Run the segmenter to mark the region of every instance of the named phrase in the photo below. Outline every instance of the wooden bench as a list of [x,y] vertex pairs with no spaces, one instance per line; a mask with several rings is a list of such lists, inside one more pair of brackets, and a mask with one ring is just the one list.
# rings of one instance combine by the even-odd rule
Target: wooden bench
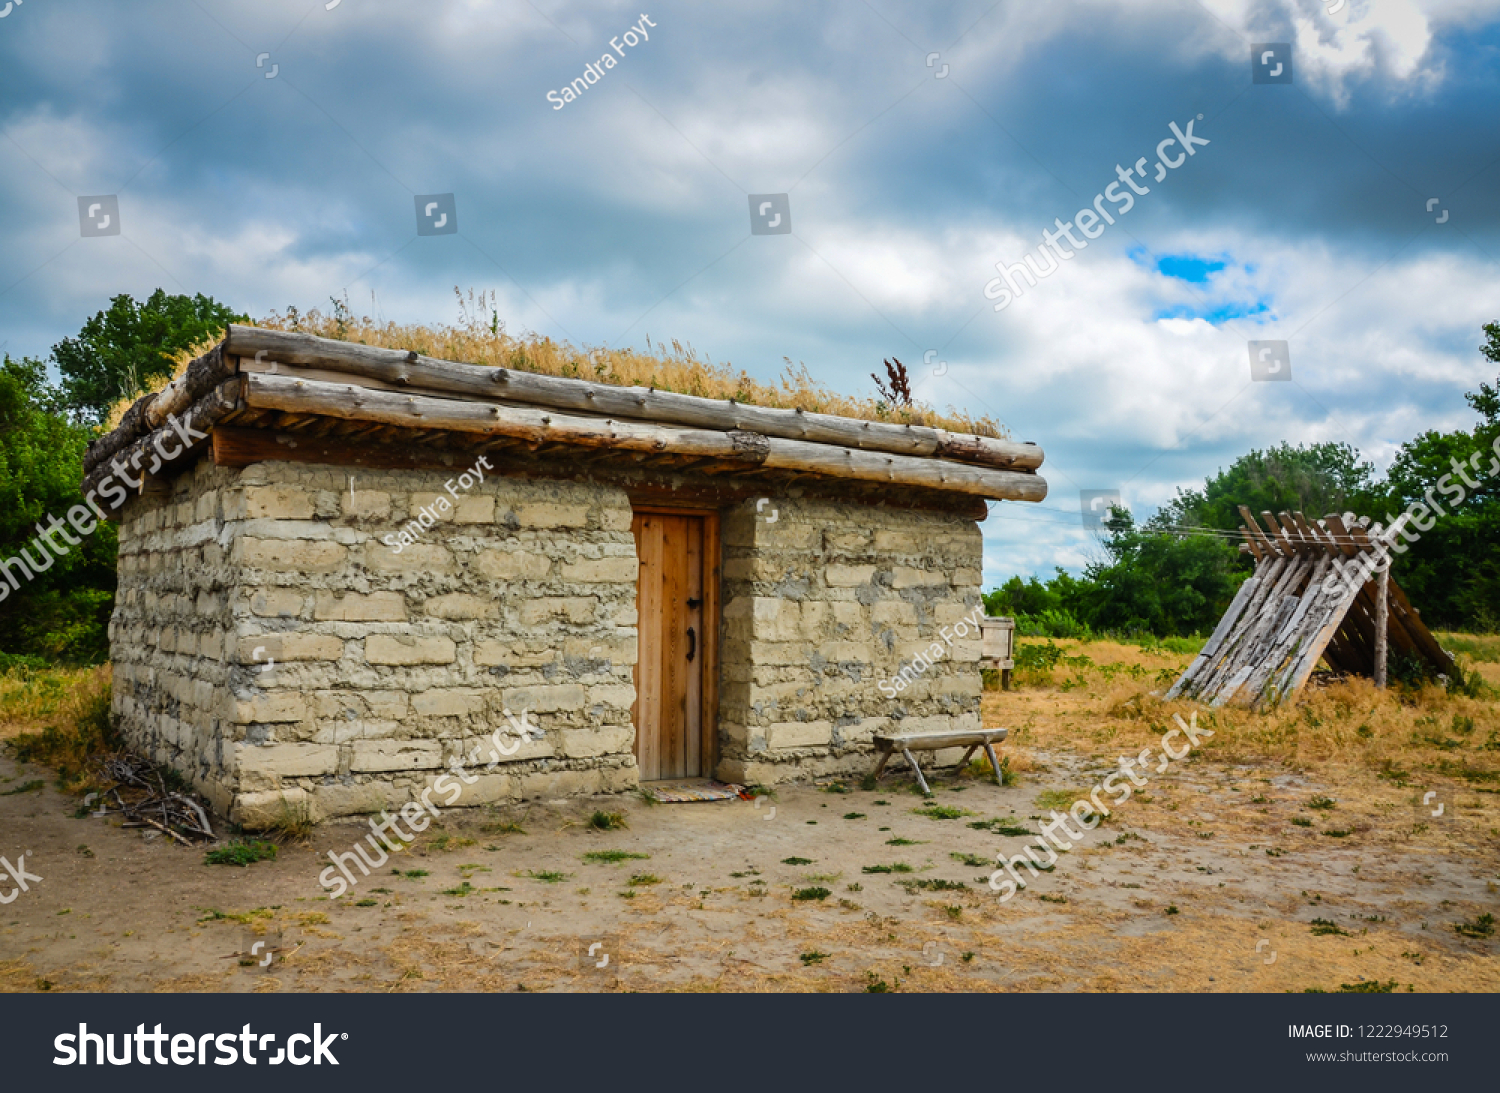
[[1001,728],[976,732],[930,732],[873,736],[873,742],[879,756],[872,778],[878,781],[891,756],[899,750],[914,772],[924,794],[931,796],[931,792],[912,751],[936,751],[944,748],[966,746],[967,750],[956,769],[963,769],[977,749],[982,748],[990,764],[997,785],[1003,785],[1002,775],[992,744],[1005,741],[1009,730]]

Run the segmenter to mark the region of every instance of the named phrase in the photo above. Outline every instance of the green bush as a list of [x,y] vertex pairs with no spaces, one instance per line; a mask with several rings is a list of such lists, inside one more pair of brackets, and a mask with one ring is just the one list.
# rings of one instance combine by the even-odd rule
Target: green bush
[[252,841],[234,841],[210,850],[205,854],[205,864],[214,865],[230,865],[247,867],[255,861],[274,860],[277,854],[276,846],[272,843],[260,840]]

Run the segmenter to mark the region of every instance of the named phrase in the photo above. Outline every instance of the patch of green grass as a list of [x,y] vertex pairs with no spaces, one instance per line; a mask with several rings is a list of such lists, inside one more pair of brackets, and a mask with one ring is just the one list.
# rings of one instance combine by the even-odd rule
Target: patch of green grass
[[586,851],[582,856],[583,861],[593,863],[612,864],[627,860],[648,860],[651,856],[648,854],[618,850]]
[[431,875],[428,870],[418,869],[409,870],[404,872],[398,869],[393,869],[392,873],[399,876],[403,876],[410,879],[417,879]]
[[796,889],[790,897],[795,901],[820,901],[832,894],[829,889],[818,886]]
[[519,874],[544,883],[559,883],[569,878],[570,874],[558,871],[544,871],[528,870],[523,874]]
[[353,906],[360,907],[371,907],[378,906],[379,901],[375,899],[370,899],[368,898],[357,901]]
[[[1056,896],[1045,894],[1041,894],[1037,897],[1043,901],[1052,903],[1065,904],[1069,901],[1065,896]],[[1175,911],[1169,911],[1169,913],[1175,913]]]
[[1181,913],[1175,904],[1171,904],[1166,908],[1165,915],[1177,915]]
[[953,921],[960,921],[962,917],[963,907],[956,905],[944,905],[943,910],[949,919]]
[[586,821],[586,826],[594,830],[604,831],[624,829],[628,827],[624,812],[609,812],[601,810],[595,810]]
[[1324,811],[1333,810],[1336,806],[1336,800],[1323,795],[1316,795],[1307,802],[1307,807],[1311,809]]
[[275,860],[277,852],[276,846],[272,843],[261,840],[235,841],[209,850],[205,856],[205,864],[214,865],[229,865],[247,867],[254,862],[265,860]]
[[898,881],[897,883],[912,895],[916,890],[933,891],[945,891],[968,890],[968,885],[963,882],[951,881],[938,878],[922,878],[924,879]]
[[1076,793],[1065,790],[1050,790],[1039,793],[1035,800],[1037,807],[1048,810],[1056,809],[1065,811],[1069,809],[1078,797]]
[[799,954],[799,958],[804,966],[811,966],[820,963],[831,955],[817,950],[813,950]]
[[995,820],[971,822],[968,826],[975,829],[987,830],[996,835],[1004,837],[1012,837],[1035,836],[1037,832],[1032,832],[1028,828],[1007,819],[993,819]]
[[1331,935],[1348,937],[1352,935],[1342,929],[1332,921],[1320,918],[1311,919],[1310,927],[1311,933],[1315,936],[1326,936]]
[[898,862],[888,865],[880,864],[862,867],[862,873],[869,874],[880,874],[911,873],[915,871],[910,865]]
[[821,791],[826,793],[841,794],[846,794],[850,792],[847,786],[841,782],[833,782],[826,786],[820,787]]
[[661,878],[653,874],[645,873],[634,873],[630,878],[627,884],[632,887],[641,887],[655,885],[661,883]]
[[528,834],[520,823],[515,821],[492,821],[481,825],[481,832],[488,834],[518,834],[523,835]]
[[894,837],[886,841],[886,845],[901,846],[921,845],[923,841],[912,840],[901,837]]
[[912,810],[913,814],[919,815],[936,820],[951,820],[974,814],[970,811],[956,806],[949,806],[933,803],[921,808]]
[[961,960],[965,963],[971,963],[976,954],[972,951],[966,951],[961,954]]
[[989,864],[989,860],[982,856],[971,854],[955,852],[951,852],[949,857],[971,868],[981,868],[985,867]]
[[1462,936],[1478,939],[1488,938],[1493,936],[1495,925],[1494,915],[1490,913],[1485,913],[1470,921],[1466,921],[1454,924],[1455,931]]
[[813,864],[815,860],[794,856],[782,860],[782,864],[797,866]]
[[1348,837],[1352,834],[1352,830],[1342,829],[1327,829],[1321,833],[1327,837],[1340,838],[1344,838]]
[[855,820],[867,818],[865,813],[850,812],[843,815],[843,819],[848,820]]
[[867,983],[864,992],[873,994],[886,993],[894,993],[900,987],[900,980],[896,979],[893,985],[888,983],[882,978],[878,977],[874,972],[867,972]]
[[1311,827],[1313,823],[1312,819],[1308,817],[1297,816],[1290,819],[1291,824],[1301,827]]
[[197,922],[220,921],[231,921],[247,925],[257,918],[274,918],[272,910],[264,908],[258,908],[239,913],[227,913],[210,908],[197,908],[207,913]]
[[[44,788],[44,781],[40,779],[34,779],[26,782],[14,789],[2,792],[0,792],[0,796],[6,796],[17,795],[35,791],[39,791]],[[86,810],[83,815],[89,815]]]
[[1364,981],[1354,984],[1341,984],[1338,993],[1392,993],[1398,985],[1397,980],[1391,980],[1384,983],[1377,981]]

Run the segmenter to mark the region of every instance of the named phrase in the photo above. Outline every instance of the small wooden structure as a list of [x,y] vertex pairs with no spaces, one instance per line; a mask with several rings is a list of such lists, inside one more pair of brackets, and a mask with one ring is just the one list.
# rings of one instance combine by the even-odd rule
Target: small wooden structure
[[983,666],[1001,672],[1001,690],[1008,690],[1014,665],[1014,645],[1015,619],[1006,617],[986,617],[981,620],[981,660]]
[[1407,657],[1425,661],[1438,675],[1452,672],[1453,658],[1443,650],[1389,573],[1390,552],[1402,530],[1403,518],[1388,527],[1347,513],[1309,522],[1301,512],[1261,513],[1264,531],[1247,508],[1240,506],[1246,542],[1240,548],[1257,559],[1253,575],[1245,581],[1201,652],[1167,693],[1166,698],[1197,697],[1217,707],[1243,695],[1257,708],[1272,704],[1303,687],[1320,658],[1338,671],[1371,677],[1384,686],[1388,645]]
[[873,743],[879,758],[872,777],[878,781],[892,755],[900,751],[915,775],[924,794],[930,796],[932,792],[927,783],[914,756],[912,751],[935,751],[966,746],[966,750],[956,769],[962,770],[977,749],[982,747],[989,762],[997,786],[1003,786],[1003,775],[992,745],[1005,741],[1009,730],[1001,728],[974,732],[947,732],[941,731],[873,736]]

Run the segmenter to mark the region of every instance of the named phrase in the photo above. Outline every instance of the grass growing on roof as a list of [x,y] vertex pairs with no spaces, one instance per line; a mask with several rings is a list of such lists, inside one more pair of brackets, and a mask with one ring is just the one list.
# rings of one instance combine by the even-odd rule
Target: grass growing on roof
[[[807,365],[784,358],[779,384],[765,383],[728,363],[715,363],[681,341],[653,342],[647,337],[645,353],[628,348],[579,347],[528,332],[512,334],[498,315],[494,293],[462,292],[455,286],[458,320],[450,324],[399,324],[355,315],[346,301],[334,299],[330,309],[274,311],[255,325],[386,348],[414,351],[433,358],[622,386],[638,386],[715,399],[730,399],[759,406],[793,409],[895,424],[939,427],[960,433],[1003,438],[1008,434],[997,420],[952,410],[942,413],[922,403],[897,407],[875,396],[847,396],[832,391],[814,379]],[[174,358],[180,375],[191,360],[213,348],[213,339],[179,352]],[[122,400],[112,408],[105,427],[112,430],[134,398]],[[170,379],[162,376],[151,388],[159,391]]]

